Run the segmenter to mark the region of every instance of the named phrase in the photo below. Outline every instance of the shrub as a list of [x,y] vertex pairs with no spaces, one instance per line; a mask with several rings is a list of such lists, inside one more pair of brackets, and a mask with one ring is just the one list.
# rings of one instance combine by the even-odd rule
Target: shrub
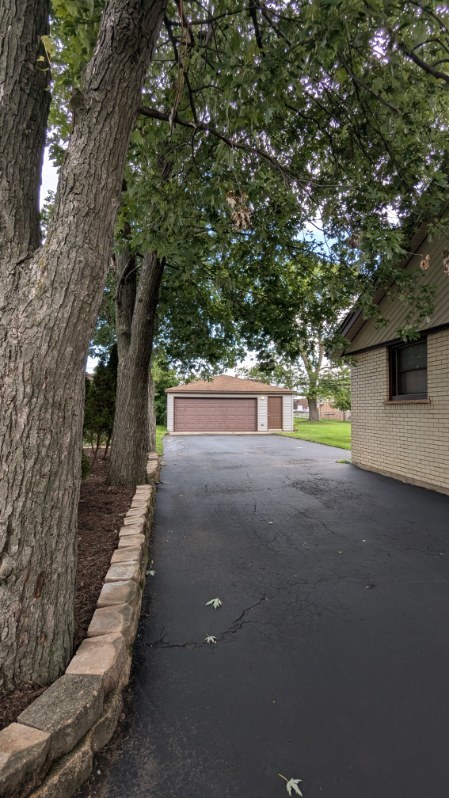
[[95,461],[100,446],[104,445],[106,449],[104,457],[106,458],[111,441],[115,407],[118,361],[116,344],[114,344],[109,351],[101,356],[92,379],[86,379],[85,409],[83,433],[85,440],[91,445]]

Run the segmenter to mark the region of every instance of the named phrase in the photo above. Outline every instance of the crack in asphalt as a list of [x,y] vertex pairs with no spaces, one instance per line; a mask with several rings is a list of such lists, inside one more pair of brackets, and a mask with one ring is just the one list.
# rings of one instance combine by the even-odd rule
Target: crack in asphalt
[[[241,614],[236,618],[228,628],[222,632],[214,636],[217,642],[225,639],[229,635],[233,635],[240,631],[245,624],[249,622],[244,620],[246,615],[255,608],[268,599],[265,595],[256,602],[243,610]],[[164,632],[165,626],[161,631],[161,636],[158,640],[144,644],[148,647],[157,648],[199,648],[210,645],[205,639],[199,642],[195,641],[189,641],[182,643],[170,643],[165,640],[166,635]]]
[[[307,579],[302,578],[298,578],[278,587],[269,595],[265,594],[259,599],[251,605],[243,609],[239,616],[232,622],[228,628],[218,634],[214,635],[216,642],[223,642],[227,638],[235,635],[246,625],[255,621],[245,620],[246,616],[258,607],[267,602],[277,598],[284,592],[300,585],[307,588],[303,600],[303,604],[308,606],[312,604],[311,597],[313,593],[319,585],[329,582],[338,583],[343,580],[347,580],[354,579],[360,582],[361,578],[361,573],[343,574],[339,574],[333,573],[316,579],[310,584]],[[169,649],[175,648],[188,649],[197,649],[211,645],[204,639],[200,641],[170,642],[166,640],[165,624],[161,630],[160,637],[150,642],[142,643],[147,647]]]
[[[227,636],[233,636],[242,629],[244,625],[252,622],[245,620],[246,615],[265,602],[278,597],[280,593],[298,584],[304,580],[299,580],[288,584],[281,586],[269,596],[265,594],[257,601],[248,607],[242,610],[241,614],[236,618],[226,630],[214,636],[217,642],[225,640]],[[165,625],[161,631],[159,639],[144,644],[145,646],[153,648],[191,648],[189,649],[199,648],[211,645],[204,640],[199,641],[188,641],[181,643],[171,643],[166,640]]]

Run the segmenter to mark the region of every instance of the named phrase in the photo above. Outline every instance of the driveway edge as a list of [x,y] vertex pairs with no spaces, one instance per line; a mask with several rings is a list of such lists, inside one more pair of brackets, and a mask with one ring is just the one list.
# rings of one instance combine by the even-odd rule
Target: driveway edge
[[92,772],[94,755],[108,743],[116,728],[123,706],[122,693],[129,680],[132,656],[132,647],[136,634],[149,555],[149,543],[153,519],[156,488],[160,471],[160,457],[153,451],[148,455],[146,484],[136,486],[134,497],[119,533],[119,541],[112,558],[86,637],[76,651],[63,675],[51,685],[11,724],[0,732],[0,795],[4,798],[71,798]]

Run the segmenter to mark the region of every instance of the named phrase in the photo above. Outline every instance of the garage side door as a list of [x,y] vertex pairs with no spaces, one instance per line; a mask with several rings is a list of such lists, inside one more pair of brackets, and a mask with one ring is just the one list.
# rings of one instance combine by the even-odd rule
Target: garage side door
[[248,398],[189,398],[174,398],[174,430],[181,432],[224,432],[257,431],[257,400]]

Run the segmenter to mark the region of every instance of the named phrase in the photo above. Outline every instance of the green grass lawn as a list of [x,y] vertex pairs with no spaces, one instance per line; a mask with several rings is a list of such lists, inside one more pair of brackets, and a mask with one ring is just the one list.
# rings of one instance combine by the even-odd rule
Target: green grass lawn
[[295,432],[290,432],[278,433],[283,435],[309,441],[347,449],[351,449],[351,423],[347,422],[326,420],[322,420],[318,422],[309,422],[308,420],[295,418],[294,421]]
[[166,426],[157,425],[156,430],[156,450],[159,455],[163,455],[163,439],[167,432]]

